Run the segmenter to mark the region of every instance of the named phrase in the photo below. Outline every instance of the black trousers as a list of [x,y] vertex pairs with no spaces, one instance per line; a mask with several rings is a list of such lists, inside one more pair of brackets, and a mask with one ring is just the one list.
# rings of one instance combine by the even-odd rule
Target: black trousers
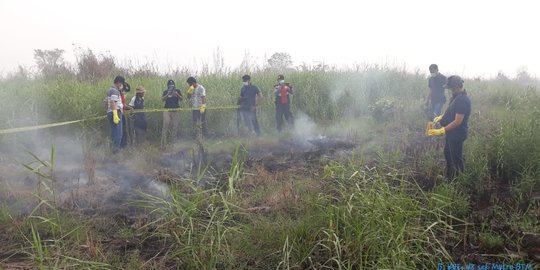
[[120,147],[123,148],[127,147],[128,143],[128,131],[126,118],[124,114],[122,114],[122,120],[121,118],[122,126],[122,136],[121,140]]
[[283,123],[283,117],[287,121],[289,125],[293,125],[293,118],[292,114],[290,110],[290,104],[276,104],[276,126],[278,131],[281,132]]
[[200,110],[193,110],[192,113],[192,118],[195,130],[195,136],[196,136],[198,131],[196,130],[199,128],[201,128],[203,137],[204,136],[207,136],[207,130],[205,117],[206,113],[201,113]]
[[444,150],[444,154],[446,161],[446,177],[452,178],[456,176],[460,173],[464,171],[463,152],[463,144],[466,138],[458,138],[451,136],[447,135]]
[[242,113],[246,127],[251,131],[253,131],[258,135],[260,135],[260,127],[257,119],[257,115],[256,111],[246,110],[241,110]]

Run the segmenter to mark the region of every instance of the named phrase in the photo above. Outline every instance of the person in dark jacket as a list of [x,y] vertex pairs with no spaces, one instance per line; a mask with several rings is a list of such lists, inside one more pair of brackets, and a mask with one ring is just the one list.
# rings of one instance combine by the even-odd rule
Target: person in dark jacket
[[[139,113],[135,112],[132,117],[136,143],[139,144],[145,142],[146,138],[147,123],[144,111]],[[130,100],[129,106],[135,110],[144,110],[144,98],[145,90],[142,86],[136,87],[136,95]]]
[[428,130],[428,136],[435,136],[446,135],[445,140],[444,154],[446,161],[446,176],[452,178],[464,170],[463,153],[463,146],[464,142],[468,136],[468,122],[471,111],[471,102],[464,87],[464,82],[460,76],[449,76],[444,88],[452,90],[452,97],[448,107],[442,116],[435,117],[433,122],[441,124],[441,128]]
[[262,100],[263,96],[259,88],[251,83],[251,78],[249,75],[245,75],[242,77],[243,85],[240,92],[240,107],[239,109],[245,122],[246,127],[248,128],[250,132],[255,133],[258,137],[261,134],[259,124],[257,118],[257,113],[256,108],[260,102]]
[[447,78],[439,72],[438,66],[435,64],[429,65],[430,77],[428,81],[429,93],[426,99],[426,106],[428,107],[429,115],[430,119],[437,116],[440,116],[446,99],[444,91],[444,86],[447,82]]

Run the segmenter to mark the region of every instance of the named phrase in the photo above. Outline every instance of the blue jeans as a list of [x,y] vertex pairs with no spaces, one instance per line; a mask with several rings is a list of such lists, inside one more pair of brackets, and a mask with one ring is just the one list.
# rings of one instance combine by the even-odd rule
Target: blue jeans
[[442,114],[442,108],[444,104],[443,102],[431,102],[431,107],[432,117],[434,117],[438,116]]
[[[113,121],[113,113],[108,111],[107,115],[111,128],[111,137],[112,141],[113,151],[117,151],[121,147],[121,143],[123,134],[122,127],[122,122],[115,124]],[[119,119],[122,119],[122,114],[121,110],[117,110]]]
[[202,133],[203,137],[207,136],[207,129],[205,117],[206,113],[201,113],[200,110],[196,109],[195,109],[193,110],[192,111],[192,118],[195,129],[195,136],[196,138],[198,128],[201,128]]
[[248,109],[246,110],[242,110],[243,116],[245,123],[246,127],[251,131],[256,133],[256,135],[260,135],[261,134],[259,124],[257,118],[257,116],[256,111],[252,111]]

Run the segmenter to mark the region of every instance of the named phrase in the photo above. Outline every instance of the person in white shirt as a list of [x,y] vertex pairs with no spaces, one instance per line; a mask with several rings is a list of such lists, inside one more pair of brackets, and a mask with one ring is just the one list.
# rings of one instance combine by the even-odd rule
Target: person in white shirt
[[192,113],[192,117],[195,128],[201,128],[203,136],[207,136],[207,130],[205,116],[205,112],[207,101],[205,88],[201,85],[197,83],[196,79],[193,77],[189,77],[186,82],[190,85],[187,96],[192,102],[193,108]]

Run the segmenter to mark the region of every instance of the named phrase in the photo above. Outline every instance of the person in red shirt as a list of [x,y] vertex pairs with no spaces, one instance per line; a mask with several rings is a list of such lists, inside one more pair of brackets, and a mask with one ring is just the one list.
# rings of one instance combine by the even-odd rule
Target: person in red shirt
[[126,105],[125,100],[125,94],[130,91],[130,86],[128,82],[123,82],[123,87],[120,91],[121,95],[121,100],[123,105],[122,110],[122,121],[121,119],[122,125],[122,137],[120,145],[120,148],[124,148],[127,146],[128,142],[128,130],[126,118],[124,112],[127,111],[131,110],[132,108]]
[[293,118],[292,114],[290,110],[290,101],[293,91],[292,86],[288,83],[285,82],[284,75],[279,74],[277,80],[278,84],[274,85],[275,102],[276,108],[276,124],[278,132],[281,132],[283,123],[283,117],[288,122],[289,126],[293,126]]

